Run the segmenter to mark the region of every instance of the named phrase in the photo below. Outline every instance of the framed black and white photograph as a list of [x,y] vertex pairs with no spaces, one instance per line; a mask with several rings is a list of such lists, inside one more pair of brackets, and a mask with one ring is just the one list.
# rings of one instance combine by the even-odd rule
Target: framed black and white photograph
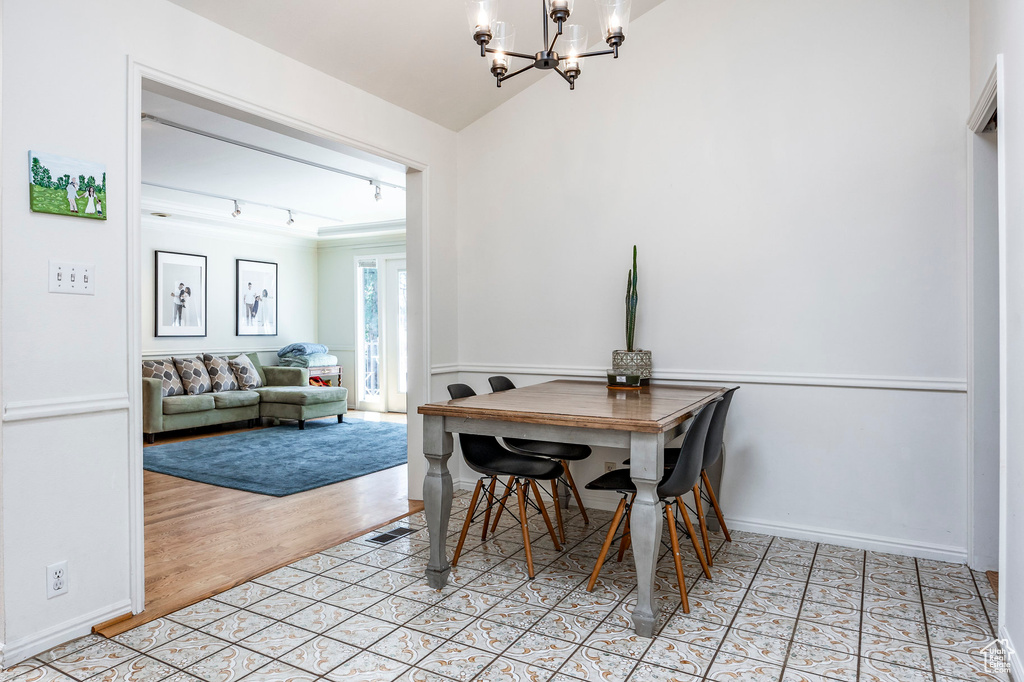
[[172,252],[155,251],[155,337],[205,337],[207,333],[206,304],[207,300],[207,260],[205,256]]
[[236,336],[276,336],[278,332],[277,321],[278,312],[277,305],[277,271],[278,267],[277,263],[236,259]]

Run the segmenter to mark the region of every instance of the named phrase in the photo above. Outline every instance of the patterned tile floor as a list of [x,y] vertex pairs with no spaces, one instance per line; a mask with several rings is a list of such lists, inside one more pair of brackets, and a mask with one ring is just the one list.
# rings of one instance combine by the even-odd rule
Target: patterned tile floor
[[[479,525],[474,525],[460,564],[444,591],[429,590],[422,577],[427,541],[422,512],[401,522],[420,531],[380,548],[359,537],[109,640],[92,635],[67,643],[0,674],[0,682],[235,682],[297,681],[356,682],[478,680],[646,682],[722,680],[805,682],[944,682],[1009,679],[986,672],[980,649],[992,640],[997,602],[986,580],[963,566],[741,532],[729,543],[715,537],[714,582],[702,578],[691,546],[683,556],[692,613],[682,613],[670,555],[665,553],[658,564],[659,634],[653,638],[636,637],[630,630],[630,614],[636,598],[631,559],[607,562],[594,593],[584,589],[611,515],[594,510],[589,527],[574,509],[565,519],[569,546],[556,553],[538,516],[530,519],[537,578],[528,582],[518,521],[506,513],[496,535],[481,544]],[[470,497],[462,493],[455,498],[449,550],[453,549]]]

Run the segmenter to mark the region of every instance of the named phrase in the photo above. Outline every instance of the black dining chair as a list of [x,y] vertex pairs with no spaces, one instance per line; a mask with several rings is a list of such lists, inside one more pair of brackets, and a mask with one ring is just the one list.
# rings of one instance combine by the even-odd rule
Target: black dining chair
[[[674,503],[683,520],[701,565],[707,571],[704,555],[685,506],[677,503],[678,498],[693,489],[700,476],[706,437],[711,419],[722,399],[717,399],[703,407],[695,414],[689,428],[686,432],[674,468],[666,472],[657,489],[660,504],[664,504],[679,591],[684,613],[690,613],[685,583],[673,508]],[[589,490],[618,492],[623,496],[617,507],[601,550],[587,586],[587,591],[593,591],[602,566],[624,515],[630,511],[636,494],[636,487],[630,476],[630,469],[617,469],[606,473],[586,485]],[[622,538],[628,541],[629,531],[628,522]]]
[[[564,471],[564,481],[573,494],[585,524],[589,524],[589,519],[578,489],[572,477],[569,462],[587,459],[593,452],[588,445],[563,443],[514,438],[503,438],[505,445],[511,450],[522,454],[548,458],[560,462]],[[488,380],[493,393],[516,389],[515,385],[507,376],[491,376]],[[558,481],[552,481],[552,490],[555,500],[556,517],[561,541],[565,542],[564,528],[562,520],[561,509],[558,503]],[[495,518],[492,530],[496,529],[500,516],[500,509],[499,516]]]
[[[706,470],[716,463],[724,451],[724,431],[729,410],[734,393],[739,387],[737,386],[725,392],[717,405],[709,426],[705,442],[701,474],[701,479],[694,488],[694,494],[696,506],[695,512],[699,519],[700,528],[709,566],[713,566],[713,558],[711,553],[707,528],[701,505],[702,499],[710,505],[715,513],[726,541],[731,542],[731,537],[715,493]],[[680,448],[665,448],[664,460],[666,468],[673,467],[679,456]]]
[[[469,434],[457,434],[464,461],[474,471],[486,477],[478,479],[451,564],[456,567],[469,529],[475,515],[485,478],[489,481],[484,523],[485,534],[494,500],[495,487],[501,477],[509,476],[508,489],[500,502],[499,511],[503,508],[508,496],[514,488],[518,499],[518,507],[529,577],[535,577],[527,518],[527,506],[538,508],[542,515],[556,550],[562,551],[536,482],[554,480],[562,475],[562,465],[550,459],[529,456],[513,452],[502,446],[495,437]],[[452,384],[447,387],[452,400],[476,395],[472,388],[464,384]],[[535,499],[530,499],[531,488]]]

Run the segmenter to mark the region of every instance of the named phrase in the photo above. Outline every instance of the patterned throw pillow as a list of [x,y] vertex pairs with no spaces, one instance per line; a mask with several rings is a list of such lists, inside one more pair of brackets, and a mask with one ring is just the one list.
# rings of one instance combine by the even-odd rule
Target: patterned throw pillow
[[142,361],[142,374],[143,378],[156,378],[162,380],[161,395],[165,397],[167,396],[182,395],[185,391],[180,377],[172,359],[166,359]]
[[211,379],[201,356],[185,358],[174,358],[174,363],[178,371],[187,394],[192,395],[202,394],[211,390]]
[[263,385],[255,366],[249,358],[243,354],[231,359],[229,363],[241,388],[246,389],[260,388]]
[[203,354],[203,360],[210,377],[213,392],[219,392],[237,390],[239,386],[233,371],[230,366],[228,358],[209,354]]

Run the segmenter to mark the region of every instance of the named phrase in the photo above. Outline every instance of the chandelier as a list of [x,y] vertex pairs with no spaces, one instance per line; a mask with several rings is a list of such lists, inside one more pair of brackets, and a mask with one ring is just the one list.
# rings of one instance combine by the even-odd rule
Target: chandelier
[[[512,51],[515,35],[515,26],[498,18],[498,0],[466,0],[468,18],[474,41],[480,46],[481,58],[491,54],[491,73],[495,76],[497,87],[501,87],[502,82],[531,69],[554,70],[574,89],[575,80],[580,76],[583,58],[612,54],[614,58],[618,58],[618,49],[624,41],[629,19],[631,0],[594,0],[597,7],[603,37],[610,49],[587,52],[587,27],[577,24],[567,24],[575,0],[542,0],[543,49],[532,55]],[[529,60],[529,64],[509,73],[511,58]],[[554,37],[550,39],[549,20],[557,27]]]

